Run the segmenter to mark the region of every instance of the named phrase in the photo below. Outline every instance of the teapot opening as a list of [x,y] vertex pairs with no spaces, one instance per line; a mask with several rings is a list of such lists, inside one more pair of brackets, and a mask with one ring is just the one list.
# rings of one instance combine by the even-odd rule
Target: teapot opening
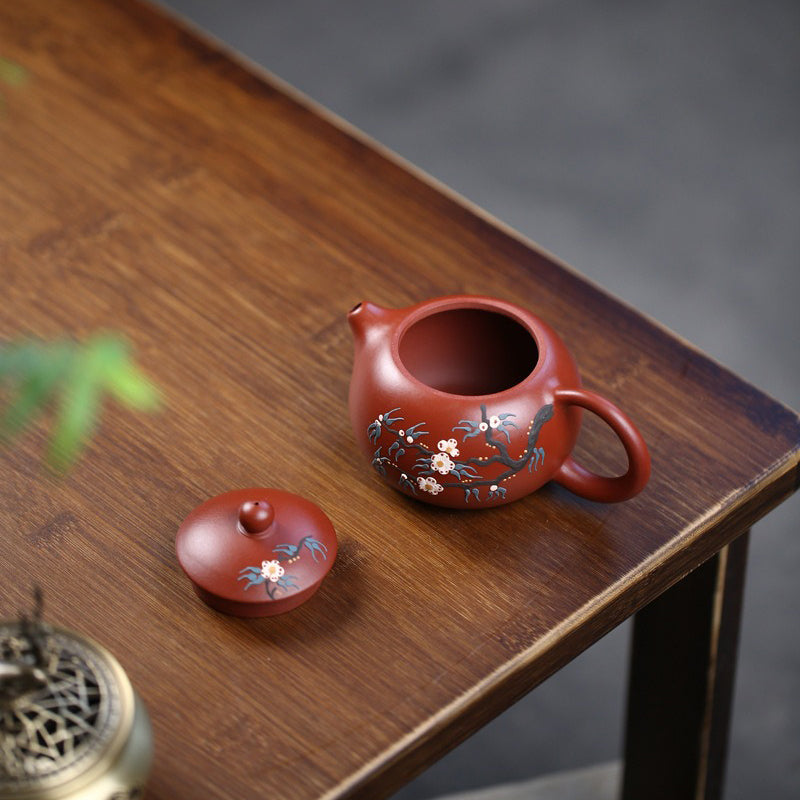
[[408,372],[427,386],[451,394],[472,396],[498,393],[515,386],[531,374],[538,361],[539,353],[535,339],[529,330],[513,318],[502,313],[476,308],[463,308],[440,311],[425,317],[412,324],[403,334],[399,342],[399,357]]

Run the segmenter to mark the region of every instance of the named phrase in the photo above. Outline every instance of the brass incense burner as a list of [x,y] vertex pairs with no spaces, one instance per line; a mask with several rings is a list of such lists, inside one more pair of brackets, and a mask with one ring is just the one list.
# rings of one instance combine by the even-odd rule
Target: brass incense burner
[[0,621],[0,800],[130,800],[143,797],[144,784],[152,759],[152,735],[147,713],[121,666],[107,650],[74,632],[47,625],[38,620]]

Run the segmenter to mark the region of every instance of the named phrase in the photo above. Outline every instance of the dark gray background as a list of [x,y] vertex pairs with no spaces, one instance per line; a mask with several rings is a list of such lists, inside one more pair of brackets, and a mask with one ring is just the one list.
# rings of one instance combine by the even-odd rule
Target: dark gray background
[[[170,0],[169,5],[519,230],[788,405],[800,409],[799,293],[800,123],[800,3],[792,1],[551,2],[444,0],[426,2],[201,0]],[[789,501],[758,526],[752,541],[726,798],[796,800],[800,788],[800,651],[797,616],[800,605],[800,546],[797,501]],[[398,794],[398,800],[412,800],[619,757],[629,628],[622,626]]]

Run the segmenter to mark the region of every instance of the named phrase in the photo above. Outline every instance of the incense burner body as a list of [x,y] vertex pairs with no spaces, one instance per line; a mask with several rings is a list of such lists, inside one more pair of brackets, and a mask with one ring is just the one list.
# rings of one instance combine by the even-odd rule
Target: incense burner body
[[152,731],[147,711],[117,660],[100,645],[71,631],[43,624],[35,639],[28,636],[20,622],[0,622],[0,797],[4,800],[132,800],[144,797],[144,785],[151,766],[153,751]]

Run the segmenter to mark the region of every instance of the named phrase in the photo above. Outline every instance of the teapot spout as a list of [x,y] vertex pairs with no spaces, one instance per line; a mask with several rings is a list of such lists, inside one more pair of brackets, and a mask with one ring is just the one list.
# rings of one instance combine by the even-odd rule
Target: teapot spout
[[379,331],[383,328],[392,313],[388,310],[367,301],[359,303],[351,309],[347,316],[356,343],[362,344],[371,336],[373,331]]

